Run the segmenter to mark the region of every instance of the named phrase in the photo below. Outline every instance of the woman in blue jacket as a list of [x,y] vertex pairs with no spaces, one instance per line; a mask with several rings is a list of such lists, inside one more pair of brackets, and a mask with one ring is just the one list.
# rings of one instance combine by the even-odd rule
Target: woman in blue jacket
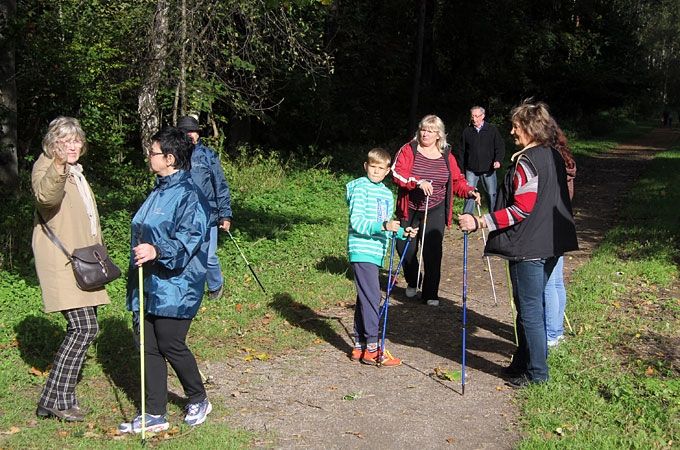
[[[199,308],[204,291],[208,243],[208,206],[205,197],[194,184],[189,169],[193,144],[183,132],[175,128],[166,128],[152,137],[152,148],[148,155],[150,169],[157,175],[156,186],[132,219],[131,254],[128,282],[127,308],[133,312],[136,329],[139,321],[139,304],[138,267],[143,266],[144,303],[146,415],[145,431],[156,432],[168,429],[167,413],[167,361],[173,367],[188,399],[185,422],[191,426],[202,424],[212,409],[194,356],[186,344],[186,337],[193,319]],[[141,414],[130,423],[122,423],[119,429],[123,432],[141,432]]]

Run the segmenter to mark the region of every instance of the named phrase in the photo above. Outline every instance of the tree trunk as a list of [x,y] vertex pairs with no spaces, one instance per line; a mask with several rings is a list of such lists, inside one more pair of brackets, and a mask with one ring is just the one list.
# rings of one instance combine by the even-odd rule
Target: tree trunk
[[17,91],[15,79],[15,53],[13,39],[10,35],[10,24],[16,14],[16,0],[3,0],[0,4],[0,41],[2,41],[0,56],[1,60],[0,67],[0,125],[2,129],[0,135],[0,183],[5,187],[16,187],[18,182],[17,135]]
[[165,68],[168,51],[168,36],[169,32],[168,19],[169,6],[166,0],[158,0],[150,37],[150,54],[147,73],[140,90],[138,101],[138,109],[141,125],[141,138],[143,150],[146,154],[151,149],[151,136],[159,129],[160,123],[159,111],[156,98],[161,77]]
[[424,30],[426,10],[426,0],[420,0],[418,20],[418,27],[416,45],[416,62],[411,101],[411,105],[409,117],[409,133],[414,133],[417,125],[418,116],[417,118],[418,111],[422,69],[424,40]]
[[181,30],[180,65],[180,78],[179,82],[180,92],[180,111],[182,116],[186,115],[188,110],[187,105],[186,79],[187,65],[186,55],[187,35],[187,4],[186,0],[182,0],[181,11]]

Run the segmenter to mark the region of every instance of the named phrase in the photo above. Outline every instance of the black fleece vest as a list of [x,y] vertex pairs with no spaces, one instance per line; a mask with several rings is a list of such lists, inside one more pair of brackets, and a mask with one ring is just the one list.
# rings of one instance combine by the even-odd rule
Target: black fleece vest
[[[563,159],[555,149],[539,146],[528,150],[517,159],[527,159],[537,172],[539,177],[536,203],[530,215],[522,221],[510,227],[490,232],[484,255],[495,255],[511,260],[522,260],[544,258],[559,256],[569,251],[577,250],[578,246],[574,221],[566,181],[566,171]],[[513,180],[517,163],[507,172],[496,203],[496,210],[502,209],[514,202]]]

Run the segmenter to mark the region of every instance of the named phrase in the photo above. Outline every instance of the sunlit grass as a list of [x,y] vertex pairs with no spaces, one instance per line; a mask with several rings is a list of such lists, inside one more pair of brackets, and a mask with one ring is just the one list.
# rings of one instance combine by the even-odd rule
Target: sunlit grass
[[680,229],[677,213],[680,191],[674,187],[680,182],[680,151],[676,149],[658,156],[624,202],[623,221],[608,233],[605,240],[589,262],[576,271],[568,288],[568,312],[577,333],[550,355],[551,381],[546,385],[530,389],[521,394],[524,427],[527,435],[519,448],[674,448],[680,438],[680,371],[675,351],[680,343],[680,300],[677,295],[679,285]]

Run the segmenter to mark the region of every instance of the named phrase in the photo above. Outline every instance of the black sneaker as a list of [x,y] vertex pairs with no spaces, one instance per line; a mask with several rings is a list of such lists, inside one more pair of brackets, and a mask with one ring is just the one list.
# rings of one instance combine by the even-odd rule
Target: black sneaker
[[222,297],[224,286],[225,285],[221,285],[217,290],[213,291],[209,291],[208,296],[210,300],[216,300]]
[[519,375],[521,376],[508,378],[506,381],[506,385],[507,385],[515,389],[523,388],[531,384],[531,382],[527,376],[525,375]]
[[514,367],[510,365],[501,369],[501,375],[506,378],[516,378],[521,376],[525,374],[526,370],[525,369],[521,369],[517,367]]

